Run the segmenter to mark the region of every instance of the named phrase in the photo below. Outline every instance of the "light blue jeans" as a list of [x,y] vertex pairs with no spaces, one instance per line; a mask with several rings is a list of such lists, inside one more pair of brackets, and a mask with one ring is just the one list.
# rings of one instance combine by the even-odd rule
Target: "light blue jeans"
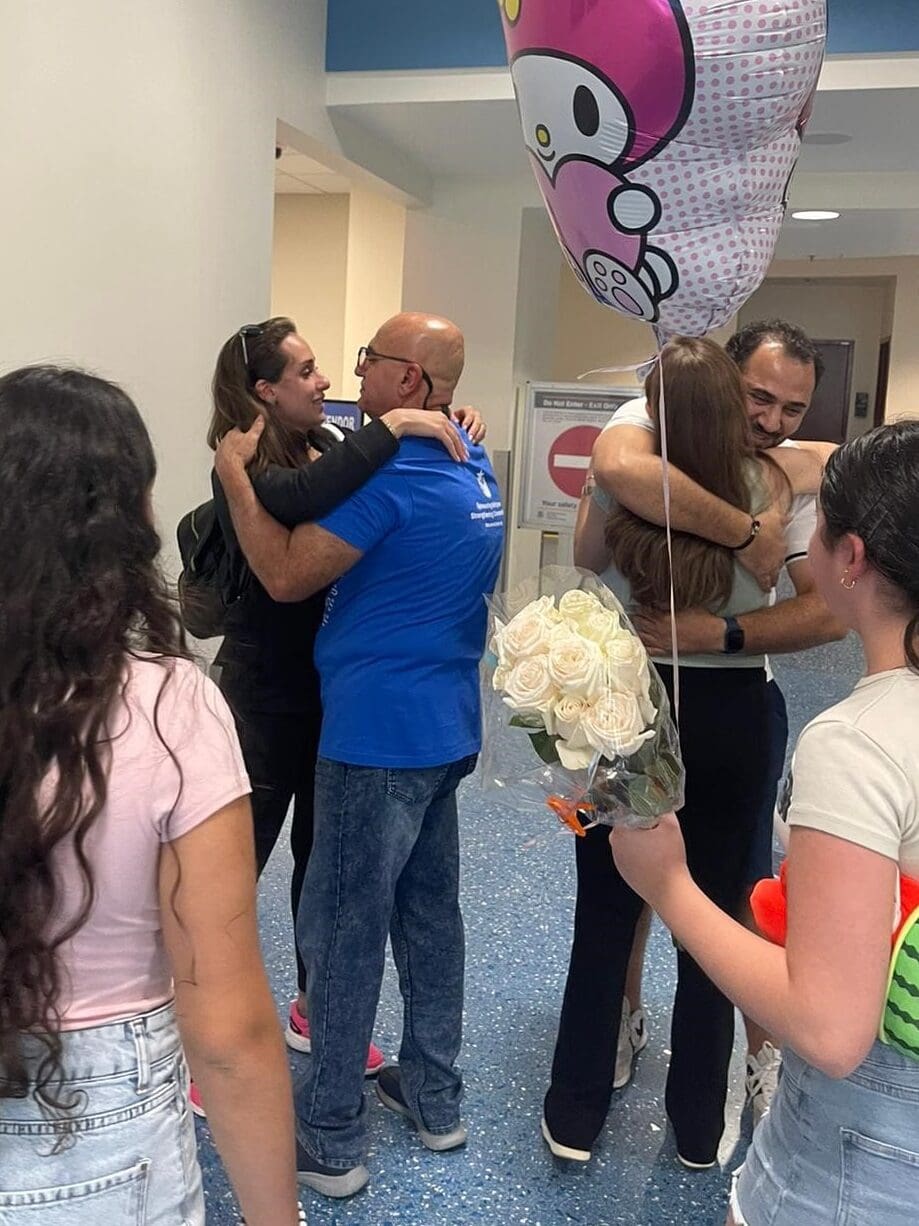
[[475,765],[475,755],[443,766],[412,769],[361,768],[320,758],[317,766],[314,840],[299,909],[297,936],[307,973],[307,996],[313,1053],[306,1081],[296,1097],[299,1141],[323,1164],[345,1170],[362,1162],[366,1153],[364,1070],[384,969],[386,939],[389,932],[404,1003],[403,1035],[399,1058],[403,1096],[415,1117],[430,1133],[448,1133],[458,1124],[463,1082],[455,1064],[461,1044],[464,973],[464,932],[459,903],[459,857],[456,788]]
[[784,1053],[781,1080],[771,1111],[756,1130],[745,1162],[737,1177],[734,1200],[747,1226],[915,1226],[919,1219],[919,1062],[909,1060],[885,1045],[876,1042],[865,1061],[851,1076],[841,1081],[828,1078],[788,1049]]
[[[69,1134],[55,1153],[59,1133],[34,1097],[16,1098],[0,1097],[0,1226],[203,1226],[205,1219],[201,1175],[197,1159],[194,1127],[187,1100],[188,1075],[171,1004],[129,1020],[62,1034],[66,1093],[79,1095]],[[31,1059],[40,1056],[39,1045],[33,1041],[26,1050]]]

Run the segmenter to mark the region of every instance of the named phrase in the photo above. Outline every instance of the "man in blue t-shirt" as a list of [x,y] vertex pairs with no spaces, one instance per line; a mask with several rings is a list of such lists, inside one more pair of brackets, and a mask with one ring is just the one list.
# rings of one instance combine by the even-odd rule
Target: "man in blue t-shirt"
[[[242,450],[218,463],[241,544],[258,578],[277,599],[299,600],[333,581],[316,650],[324,710],[316,786],[315,836],[300,905],[298,940],[305,962],[313,1060],[297,1101],[300,1181],[329,1196],[350,1196],[367,1183],[363,1080],[389,934],[406,1008],[399,1064],[381,1071],[376,1090],[383,1104],[412,1120],[427,1148],[438,1151],[460,1147],[467,1137],[459,1113],[463,1085],[455,1064],[461,1041],[465,939],[458,897],[459,867],[456,787],[474,767],[481,740],[477,672],[486,633],[485,595],[495,588],[503,539],[503,512],[494,475],[483,450],[462,436],[468,459],[458,464],[434,438],[404,438],[397,454],[356,493],[317,524],[302,525],[289,534],[261,509],[246,475]],[[356,372],[363,378],[359,408],[375,418],[398,406],[447,411],[464,364],[463,335],[449,320],[404,313],[387,322],[360,352]]]

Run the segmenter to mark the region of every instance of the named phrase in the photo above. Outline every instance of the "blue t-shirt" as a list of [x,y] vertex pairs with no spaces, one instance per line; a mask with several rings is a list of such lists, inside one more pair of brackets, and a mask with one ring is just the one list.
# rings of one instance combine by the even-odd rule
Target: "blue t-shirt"
[[399,452],[356,493],[318,523],[365,554],[331,589],[314,653],[322,684],[323,716],[320,753],[324,758],[365,766],[407,768],[446,764],[478,751],[480,744],[478,669],[488,621],[484,596],[494,590],[502,551],[504,518],[496,480],[482,448],[469,443],[469,461],[458,465],[434,439],[403,438]]

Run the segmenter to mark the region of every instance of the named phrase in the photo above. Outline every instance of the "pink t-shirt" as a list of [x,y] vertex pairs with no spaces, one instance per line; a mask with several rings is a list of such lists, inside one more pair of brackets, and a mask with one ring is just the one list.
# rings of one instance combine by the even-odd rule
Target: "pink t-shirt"
[[[112,735],[107,803],[87,835],[85,847],[95,882],[95,901],[86,924],[58,952],[63,972],[61,1004],[62,1029],[83,1028],[137,1015],[160,1006],[173,997],[172,977],[164,947],[158,892],[158,867],[163,844],[186,834],[230,802],[251,792],[231,714],[217,687],[189,660],[128,659],[126,689],[109,722]],[[82,898],[81,881],[70,846],[62,845],[57,854],[56,870],[61,887],[61,921],[77,912]]]

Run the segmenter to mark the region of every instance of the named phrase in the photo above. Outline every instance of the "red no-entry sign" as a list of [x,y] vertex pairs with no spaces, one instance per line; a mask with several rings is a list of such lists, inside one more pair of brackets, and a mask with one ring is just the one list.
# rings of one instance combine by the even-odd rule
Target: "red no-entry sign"
[[563,431],[553,442],[548,457],[548,468],[551,479],[562,492],[572,498],[578,498],[584,484],[592,450],[595,442],[601,432],[599,428],[588,426],[576,426]]

